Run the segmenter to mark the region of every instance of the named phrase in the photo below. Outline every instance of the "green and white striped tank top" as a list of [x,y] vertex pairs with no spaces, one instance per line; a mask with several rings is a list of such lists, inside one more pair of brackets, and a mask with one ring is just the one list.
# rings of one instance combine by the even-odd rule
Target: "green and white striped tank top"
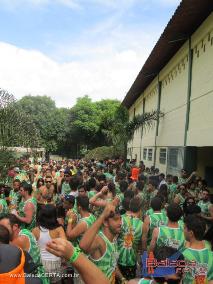
[[185,260],[189,262],[194,261],[196,265],[192,265],[188,264],[187,270],[185,272],[183,280],[183,283],[186,284],[190,283],[195,284],[200,283],[204,284],[208,283],[209,280],[213,280],[213,252],[209,250],[206,248],[200,250],[188,248],[186,248],[183,252],[183,253]]
[[79,220],[79,224],[81,222],[85,222],[87,225],[87,229],[92,226],[92,225],[96,220],[95,216],[92,214],[91,214],[87,217],[82,218]]
[[142,228],[143,222],[138,218],[124,214],[122,217],[122,225],[121,232],[118,239],[119,260],[118,261],[120,265],[127,266],[134,266],[136,265],[137,257],[137,249],[142,237]]
[[36,220],[37,204],[37,200],[33,197],[29,199],[24,202],[20,202],[19,207],[19,213],[21,217],[25,217],[25,214],[24,209],[27,203],[31,202],[34,206],[34,210],[33,214],[32,221],[30,224],[22,223],[21,228],[24,229],[24,228],[30,230],[30,231],[34,228],[36,227]]
[[182,249],[184,245],[185,239],[183,230],[179,227],[177,228],[173,228],[166,226],[161,226],[163,227],[159,227],[159,233],[156,245],[157,245],[157,247],[164,246],[173,247],[171,248],[178,249]]
[[30,243],[30,247],[28,251],[33,260],[33,261],[37,267],[38,275],[41,275],[38,277],[42,280],[42,284],[48,284],[49,282],[50,281],[46,278],[45,277],[44,273],[45,273],[44,267],[43,267],[41,259],[40,250],[37,244],[37,242],[34,236],[30,231],[26,229],[21,229],[19,233],[20,236],[26,236],[28,239]]
[[5,199],[0,199],[0,206],[1,206],[0,210],[0,214],[7,214],[8,212],[8,207],[7,203]]
[[110,281],[110,284],[115,284],[115,272],[117,264],[118,256],[118,252],[117,243],[115,242],[110,242],[106,236],[104,235],[102,231],[100,231],[98,235],[103,239],[106,245],[106,250],[104,254],[98,259],[93,259],[91,256],[89,257],[94,264],[101,270]]
[[[81,218],[78,223],[84,222],[85,224],[86,222],[87,228],[87,229],[92,226],[92,225],[96,220],[95,216],[92,214],[91,214],[87,217]],[[80,241],[83,236],[83,235],[82,233],[79,237],[78,235],[77,241],[76,239],[77,245],[78,245]]]

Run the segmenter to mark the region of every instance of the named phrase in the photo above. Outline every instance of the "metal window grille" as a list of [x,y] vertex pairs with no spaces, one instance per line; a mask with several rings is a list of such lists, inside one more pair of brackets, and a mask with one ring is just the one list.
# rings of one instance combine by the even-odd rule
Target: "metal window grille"
[[148,149],[148,161],[152,161],[153,151],[153,149]]
[[143,151],[143,159],[146,160],[147,158],[147,148],[144,148]]
[[169,156],[169,165],[174,168],[176,168],[178,165],[178,154],[179,150],[176,148],[172,148],[174,149],[170,149]]
[[166,148],[160,148],[160,152],[159,159],[160,164],[166,164],[166,160],[167,152]]

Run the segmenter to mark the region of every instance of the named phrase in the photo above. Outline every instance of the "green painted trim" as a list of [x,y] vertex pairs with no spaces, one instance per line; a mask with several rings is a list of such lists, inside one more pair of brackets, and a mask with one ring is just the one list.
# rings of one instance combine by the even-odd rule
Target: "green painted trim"
[[156,160],[157,144],[157,139],[159,127],[159,114],[160,110],[161,98],[162,87],[162,83],[159,79],[159,73],[158,75],[158,99],[157,108],[158,116],[156,126],[155,140],[154,153],[154,168],[156,165]]
[[[140,147],[140,162],[142,159],[142,152],[141,154],[142,145],[143,131],[143,126],[142,124],[141,132]],[[146,113],[145,112],[145,104],[146,100],[147,99],[143,98],[143,107],[142,114]]]
[[187,97],[186,114],[185,128],[184,137],[184,147],[186,147],[187,143],[187,134],[189,127],[190,108],[191,91],[192,81],[192,72],[193,54],[193,50],[191,48],[191,37],[189,38],[188,51],[188,80]]

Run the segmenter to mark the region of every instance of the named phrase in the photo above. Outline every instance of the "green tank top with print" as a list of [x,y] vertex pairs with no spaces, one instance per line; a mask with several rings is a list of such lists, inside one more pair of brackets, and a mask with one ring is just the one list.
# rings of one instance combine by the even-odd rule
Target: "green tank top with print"
[[[185,261],[189,262],[187,269],[185,272],[183,279],[183,284],[189,284],[187,283],[195,284],[200,283],[205,284],[209,281],[213,279],[213,252],[206,248],[198,250],[196,249],[186,248],[183,252],[183,254]],[[191,264],[189,263],[193,261],[195,265]]]
[[158,246],[156,247],[166,246],[171,247],[175,249],[181,250],[183,248],[185,240],[184,233],[181,227],[176,228],[172,228],[167,226],[161,226],[163,227],[159,227],[159,233],[156,245]]
[[82,218],[78,221],[81,222],[85,222],[87,225],[87,229],[92,226],[92,225],[96,220],[95,216],[92,214],[91,214],[87,217]]
[[[92,214],[91,213],[88,217],[80,218],[78,223],[85,222],[87,226],[87,229],[92,226],[92,225],[96,220],[95,216]],[[75,245],[79,245],[79,243],[83,235],[80,235],[77,239],[76,243],[74,240],[75,244]]]
[[61,194],[63,195],[67,195],[71,192],[71,188],[69,184],[69,183],[64,182],[62,185]]
[[34,206],[34,210],[32,218],[32,222],[30,224],[22,223],[21,228],[24,229],[24,228],[29,230],[32,231],[32,229],[36,227],[36,220],[37,204],[37,200],[33,197],[24,202],[20,202],[19,207],[19,213],[21,217],[25,217],[25,214],[24,209],[27,203],[31,202]]
[[138,218],[126,214],[122,215],[122,225],[121,232],[118,238],[118,242],[119,258],[118,263],[123,266],[135,266],[137,261],[137,254],[138,246],[141,240],[142,236],[142,228],[143,222]]
[[19,192],[15,192],[14,190],[11,190],[9,195],[10,203],[12,206],[16,207],[18,204],[19,198],[20,200],[20,196]]
[[[148,215],[149,216],[154,213],[156,212],[151,208],[147,210],[145,214],[147,216]],[[163,214],[166,215],[166,211],[164,207],[162,210],[161,208],[161,213],[165,213]]]
[[2,208],[0,208],[0,214],[7,214],[8,212],[8,207],[7,203],[5,199],[0,199],[0,204]]
[[151,240],[153,231],[155,227],[165,226],[167,224],[168,220],[168,219],[165,213],[161,212],[155,212],[150,215],[149,214],[150,221],[148,237],[148,244]]
[[88,192],[88,197],[89,199],[93,197],[94,196],[96,196],[94,195],[98,193],[97,192],[93,190],[92,190]]
[[106,250],[103,256],[102,256],[98,259],[97,260],[92,258],[91,256],[89,257],[92,262],[101,270],[110,281],[110,284],[115,284],[115,272],[117,264],[118,256],[118,251],[117,244],[118,243],[109,241],[107,237],[104,235],[102,231],[100,231],[98,235],[103,239],[106,245]]
[[176,184],[172,183],[174,184],[168,185],[169,193],[169,197],[168,195],[169,201],[170,203],[174,201],[175,196],[177,192],[177,184]]
[[39,278],[42,280],[42,284],[48,284],[49,282],[49,281],[44,275],[45,271],[43,266],[42,263],[41,259],[40,250],[37,244],[37,242],[34,236],[29,230],[25,229],[21,229],[19,233],[20,236],[26,236],[29,240],[30,244],[30,248],[29,248],[28,252],[32,258],[33,260],[33,261],[37,267],[37,272],[39,276],[40,274]]
[[201,212],[206,216],[207,216],[211,215],[209,213],[209,207],[211,206],[211,202],[207,201],[209,202],[203,202],[203,200],[199,201],[197,205],[201,208]]

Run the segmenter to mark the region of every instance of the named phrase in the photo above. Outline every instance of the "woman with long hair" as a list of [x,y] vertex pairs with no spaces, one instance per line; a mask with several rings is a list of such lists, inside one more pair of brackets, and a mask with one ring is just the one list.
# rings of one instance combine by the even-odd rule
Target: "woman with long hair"
[[54,277],[50,277],[50,283],[60,283],[62,270],[61,269],[61,258],[56,256],[52,254],[46,250],[47,243],[54,239],[59,238],[67,239],[63,227],[58,223],[57,218],[57,214],[56,207],[53,205],[47,204],[49,205],[43,205],[40,209],[38,213],[37,220],[37,227],[33,229],[32,233],[33,233],[37,241],[38,245],[40,249],[42,262],[46,272],[50,275],[54,275]]

